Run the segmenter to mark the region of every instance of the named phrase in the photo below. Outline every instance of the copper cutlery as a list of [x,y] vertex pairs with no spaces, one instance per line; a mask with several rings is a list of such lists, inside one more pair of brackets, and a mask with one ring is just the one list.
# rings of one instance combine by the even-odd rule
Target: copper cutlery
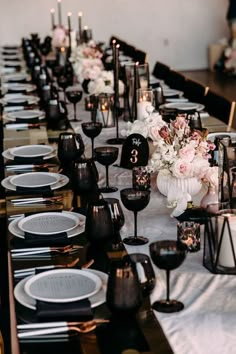
[[11,252],[12,258],[16,258],[34,255],[38,255],[47,253],[51,254],[52,253],[67,254],[71,253],[70,254],[77,252],[79,248],[80,249],[84,247],[83,246],[75,245],[66,245],[68,246],[60,247],[44,247],[26,248],[12,249]]

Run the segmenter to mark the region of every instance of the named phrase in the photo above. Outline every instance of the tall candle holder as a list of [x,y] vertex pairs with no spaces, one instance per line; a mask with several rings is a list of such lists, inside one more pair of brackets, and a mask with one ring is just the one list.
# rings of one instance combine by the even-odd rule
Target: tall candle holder
[[83,42],[82,27],[82,18],[83,14],[80,10],[78,13],[78,25],[79,39],[79,43],[82,43]]
[[113,106],[115,119],[116,127],[116,138],[108,139],[107,142],[109,144],[116,145],[123,144],[123,143],[125,139],[119,137],[119,110],[120,106],[119,97],[119,49],[120,45],[119,44],[115,44],[114,40],[112,44],[113,52],[113,61],[114,71],[113,69],[114,75],[114,108]]
[[145,89],[141,88],[137,90],[137,119],[139,120],[143,120],[147,117],[148,113],[147,111],[148,107],[150,107],[154,105],[154,94],[152,89]]
[[204,244],[203,265],[211,272],[215,274],[236,274],[236,209],[227,209],[216,211],[222,206],[214,204],[208,206],[208,220],[205,226]]

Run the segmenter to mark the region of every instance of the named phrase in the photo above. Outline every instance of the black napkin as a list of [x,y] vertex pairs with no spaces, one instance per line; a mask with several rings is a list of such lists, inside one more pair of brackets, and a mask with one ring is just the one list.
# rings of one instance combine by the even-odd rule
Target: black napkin
[[28,92],[24,89],[19,89],[21,88],[17,89],[14,89],[16,90],[10,89],[8,89],[7,93],[14,93],[12,94],[16,93],[20,93],[25,94]]
[[25,236],[24,241],[27,246],[32,247],[46,247],[61,246],[65,246],[69,244],[70,242],[69,240],[66,232],[58,233],[59,234],[45,235],[38,235],[27,232],[25,232]]
[[20,70],[21,69],[21,65],[15,65],[9,64],[5,64],[4,67],[9,68],[15,68],[16,70]]
[[37,300],[36,302],[37,316],[38,321],[54,321],[87,321],[93,319],[93,311],[89,299],[85,299],[81,300],[67,303],[51,303]]
[[23,100],[19,102],[10,102],[8,101],[6,105],[5,106],[5,107],[20,106],[26,106],[28,105],[28,101],[27,100]]
[[141,352],[146,352],[151,351],[145,337],[139,326],[139,325],[135,317],[124,317],[120,319],[111,318],[110,323],[102,326],[98,326],[96,329],[97,340],[100,350],[102,354],[120,354],[125,350],[131,348]]
[[19,164],[21,163],[22,164],[44,164],[45,162],[45,160],[41,157],[23,157],[15,156],[13,160]]
[[51,196],[53,195],[53,191],[51,190],[51,186],[37,187],[32,187],[28,188],[17,186],[16,187],[16,192],[19,194],[25,195],[26,194],[40,194],[46,196]]
[[39,122],[39,118],[37,117],[25,119],[19,118],[16,117],[15,122],[18,123],[37,123]]

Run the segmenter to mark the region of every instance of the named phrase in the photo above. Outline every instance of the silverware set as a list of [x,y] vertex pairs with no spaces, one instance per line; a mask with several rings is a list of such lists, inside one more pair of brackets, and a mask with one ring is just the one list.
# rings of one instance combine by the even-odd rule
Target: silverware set
[[94,320],[83,322],[62,322],[64,321],[59,322],[37,323],[29,324],[17,325],[18,334],[18,338],[27,338],[35,336],[40,336],[50,334],[54,334],[63,333],[71,331],[74,331],[78,333],[84,333],[82,334],[88,333],[94,330],[98,326],[96,325],[102,324],[109,323],[109,320],[105,319],[92,319]]
[[76,253],[79,249],[83,248],[83,246],[75,245],[66,245],[68,246],[60,247],[43,247],[25,248],[11,249],[11,254],[12,258],[18,258],[30,256],[34,255],[51,254],[71,254]]
[[18,206],[34,204],[42,204],[40,203],[47,204],[61,204],[63,200],[63,196],[61,194],[60,196],[50,197],[41,197],[27,198],[17,199],[13,199],[9,202],[15,206]]
[[58,166],[55,164],[48,164],[44,163],[46,164],[30,164],[12,165],[6,165],[6,170],[9,171],[13,171],[11,172],[18,171],[23,171],[43,169],[48,168],[52,168]]

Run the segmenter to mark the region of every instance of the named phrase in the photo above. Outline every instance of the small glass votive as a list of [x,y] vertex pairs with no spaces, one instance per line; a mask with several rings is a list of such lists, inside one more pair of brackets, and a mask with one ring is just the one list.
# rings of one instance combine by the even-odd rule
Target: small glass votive
[[85,104],[85,110],[88,111],[92,111],[97,109],[98,101],[98,100],[97,96],[93,95],[91,95],[87,97],[86,96],[84,100]]
[[133,188],[137,190],[149,190],[151,186],[150,169],[149,167],[145,166],[139,166],[133,168],[132,172]]
[[183,221],[185,222],[179,223],[177,225],[177,238],[178,240],[186,245],[189,252],[196,252],[200,250],[200,224],[198,223],[187,221]]
[[148,107],[152,107],[154,104],[154,97],[153,90],[151,89],[142,89],[142,88],[137,90],[137,119],[140,120],[144,120],[148,115],[148,110],[147,112]]

